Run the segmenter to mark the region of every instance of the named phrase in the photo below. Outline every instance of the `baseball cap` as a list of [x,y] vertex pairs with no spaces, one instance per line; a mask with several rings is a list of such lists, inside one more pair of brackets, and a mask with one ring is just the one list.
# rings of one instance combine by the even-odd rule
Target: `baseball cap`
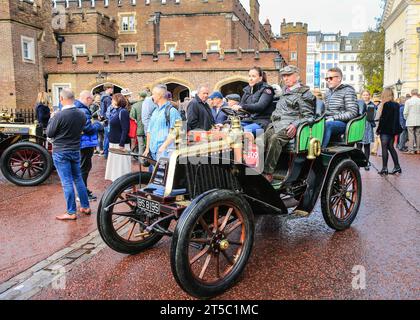
[[209,99],[220,98],[218,99],[223,99],[223,95],[218,91],[216,91],[212,93],[209,97]]

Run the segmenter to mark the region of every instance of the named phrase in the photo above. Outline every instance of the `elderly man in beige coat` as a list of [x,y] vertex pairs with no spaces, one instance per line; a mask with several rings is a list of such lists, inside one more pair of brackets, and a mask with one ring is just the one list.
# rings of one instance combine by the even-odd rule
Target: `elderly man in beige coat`
[[408,148],[410,149],[406,152],[409,154],[416,154],[414,153],[420,154],[420,103],[419,90],[415,89],[411,91],[412,97],[406,101],[404,111],[404,117],[406,120],[407,130],[408,128],[409,143]]

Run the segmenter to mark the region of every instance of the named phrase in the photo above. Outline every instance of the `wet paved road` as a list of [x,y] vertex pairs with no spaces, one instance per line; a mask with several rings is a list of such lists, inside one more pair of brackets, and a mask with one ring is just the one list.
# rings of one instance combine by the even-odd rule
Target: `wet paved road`
[[[49,256],[55,252],[70,245],[89,233],[96,229],[96,216],[82,216],[76,221],[65,223],[55,220],[56,215],[65,212],[65,203],[59,179],[55,171],[50,178],[40,186],[25,188],[16,186],[6,181],[0,172],[0,244],[0,283],[21,272]],[[95,185],[95,194],[101,195],[109,183],[103,180],[105,164],[104,159],[95,156],[94,166],[89,181],[102,181]],[[92,208],[96,210],[97,202],[92,202]]]
[[[368,173],[362,170],[363,186],[363,202],[352,228],[344,232],[335,233],[325,225],[319,207],[309,219],[287,220],[277,217],[261,217],[258,222],[253,252],[240,282],[233,288],[218,298],[223,299],[372,299],[420,299],[419,255],[420,215],[420,156],[402,156],[403,175],[396,177],[381,178],[374,169]],[[152,249],[136,256],[121,255],[106,247],[93,258],[74,268],[66,275],[66,290],[54,290],[49,286],[32,299],[191,299],[177,285],[172,275],[169,260],[170,238],[165,238]],[[7,242],[7,250],[1,248],[1,271],[8,262],[13,271],[2,271],[0,282],[15,272],[15,264],[21,269],[31,265],[30,261],[41,261],[54,248],[62,247],[74,240],[85,231],[94,229],[95,217],[84,218],[74,224],[50,222],[58,209],[37,207],[38,200],[32,200],[30,204],[21,205],[22,199],[34,199],[45,193],[46,203],[51,194],[51,203],[58,203],[53,199],[62,199],[61,191],[57,193],[56,181],[30,194],[24,194],[12,200],[13,191],[0,200],[1,209],[5,214],[4,203],[8,203],[8,208],[18,207],[17,216],[28,216],[28,221],[36,224],[20,233],[18,227],[25,223],[9,219],[14,215],[7,211],[7,227],[1,226],[2,244]],[[366,290],[356,290],[352,288],[353,266],[363,266],[366,271]],[[102,182],[99,164],[95,169],[95,177]],[[379,158],[372,158],[376,168],[380,168]],[[51,231],[47,227],[57,229]]]

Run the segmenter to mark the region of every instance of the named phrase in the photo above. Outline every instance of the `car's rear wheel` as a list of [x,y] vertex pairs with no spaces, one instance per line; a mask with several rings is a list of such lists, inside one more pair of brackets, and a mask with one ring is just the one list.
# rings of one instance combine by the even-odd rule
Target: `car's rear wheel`
[[351,159],[344,159],[337,163],[328,176],[321,195],[321,206],[324,219],[328,226],[338,231],[339,231],[349,228],[356,217],[361,203],[362,187],[360,172],[358,167]]
[[[141,180],[138,172],[134,172],[121,177],[115,181],[104,194],[100,202],[97,215],[97,222],[99,233],[106,244],[115,251],[126,254],[136,254],[141,252],[157,243],[164,235],[152,231],[148,233],[144,231],[148,226],[157,221],[160,216],[148,216],[137,209],[137,199],[131,195],[141,188],[145,187],[150,179],[150,173],[142,173]],[[168,228],[171,221],[167,220],[159,224],[164,229]]]
[[5,150],[0,159],[0,165],[2,173],[8,181],[20,186],[35,186],[44,182],[50,175],[53,168],[53,163],[52,158],[48,151],[43,147],[32,142],[20,142],[10,146]]
[[254,222],[252,210],[246,200],[232,191],[226,190],[217,190],[210,192],[194,203],[182,214],[174,233],[171,250],[171,263],[172,271],[176,280],[183,290],[196,297],[206,299],[222,293],[235,283],[244,270],[252,249],[254,236]]

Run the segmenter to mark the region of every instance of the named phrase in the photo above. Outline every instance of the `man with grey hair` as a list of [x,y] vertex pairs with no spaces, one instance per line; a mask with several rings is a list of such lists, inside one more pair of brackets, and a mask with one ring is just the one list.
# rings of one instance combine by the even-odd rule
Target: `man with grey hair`
[[272,122],[268,127],[265,133],[265,146],[266,150],[264,168],[264,175],[269,182],[273,182],[273,176],[283,149],[289,141],[296,137],[298,126],[304,122],[315,118],[315,111],[316,99],[311,92],[309,87],[301,85],[299,81],[299,70],[296,66],[290,65],[280,70],[280,74],[285,85],[282,96],[280,96],[275,109],[271,117]]
[[152,91],[152,97],[154,102],[157,106],[152,115],[150,121],[147,131],[146,140],[146,149],[143,155],[149,157],[157,161],[161,156],[165,156],[168,148],[171,147],[173,141],[168,137],[170,129],[174,128],[176,120],[181,119],[181,117],[178,111],[166,98],[167,90],[166,85],[156,85]]
[[414,153],[420,154],[420,103],[419,90],[415,89],[411,91],[411,98],[406,101],[404,109],[404,117],[406,120],[406,124],[408,132],[409,140],[409,149],[406,154],[416,154]]
[[89,200],[93,201],[98,198],[89,190],[87,182],[89,173],[92,168],[92,159],[94,151],[98,144],[98,131],[100,131],[102,126],[99,122],[92,123],[92,114],[90,110],[90,107],[93,102],[93,96],[90,91],[84,90],[79,94],[79,99],[75,101],[75,106],[85,114],[86,120],[85,124],[81,138],[80,150],[81,156],[81,171],[83,180],[87,189]]
[[208,131],[215,125],[215,121],[210,107],[207,102],[209,95],[209,87],[205,85],[201,85],[198,89],[196,95],[190,102],[187,108],[187,129],[188,131],[200,129],[203,130]]
[[83,180],[80,167],[80,152],[81,134],[86,123],[86,115],[74,105],[74,94],[71,90],[66,88],[61,91],[60,96],[60,102],[62,106],[62,110],[53,114],[47,126],[47,137],[53,138],[53,149],[52,156],[56,169],[61,181],[67,206],[67,212],[56,217],[59,220],[77,220],[76,214],[77,210],[73,185],[75,185],[81,202],[80,212],[87,214],[91,214],[86,186]]
[[[156,108],[156,104],[154,101],[152,96],[148,96],[144,101],[142,107],[141,117],[144,128],[145,133],[147,132],[152,114]],[[159,84],[155,87],[160,87],[165,90],[165,94],[167,90],[167,86],[163,84]]]

